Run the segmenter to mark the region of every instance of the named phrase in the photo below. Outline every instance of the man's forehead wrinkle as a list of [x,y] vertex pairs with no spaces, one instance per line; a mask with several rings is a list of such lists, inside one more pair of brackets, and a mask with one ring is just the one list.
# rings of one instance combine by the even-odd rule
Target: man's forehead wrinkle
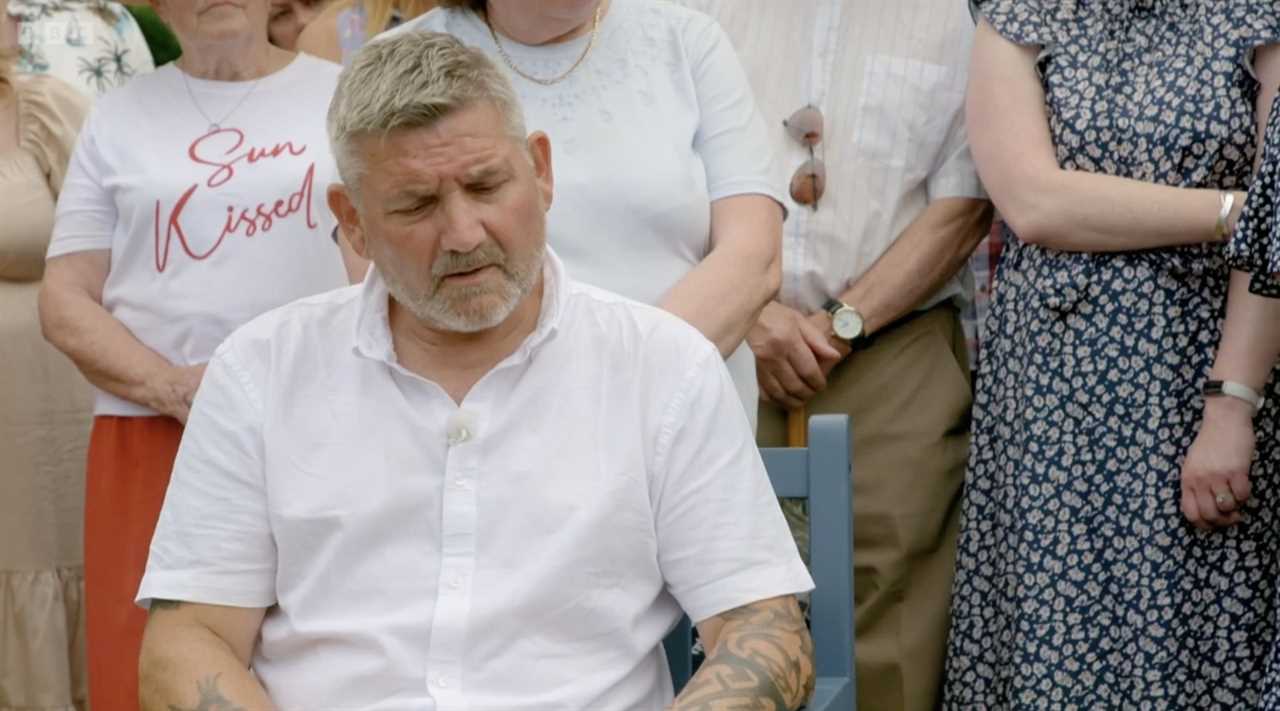
[[504,154],[502,143],[489,138],[460,137],[445,141],[417,142],[409,146],[396,147],[385,145],[381,147],[382,161],[393,175],[400,176],[395,178],[397,182],[409,177],[418,182],[437,182],[442,178],[471,178],[483,173],[501,169]]

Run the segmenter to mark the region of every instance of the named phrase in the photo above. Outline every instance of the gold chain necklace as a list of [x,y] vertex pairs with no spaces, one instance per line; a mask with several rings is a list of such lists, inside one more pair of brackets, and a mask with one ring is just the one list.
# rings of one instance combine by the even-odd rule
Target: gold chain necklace
[[588,42],[582,53],[574,63],[564,72],[558,76],[549,79],[533,76],[521,70],[514,62],[504,48],[498,34],[486,16],[486,23],[499,54],[507,66],[520,77],[544,86],[551,86],[565,79],[579,67],[588,56],[597,40],[601,15],[605,0],[601,0],[596,9],[591,34]]

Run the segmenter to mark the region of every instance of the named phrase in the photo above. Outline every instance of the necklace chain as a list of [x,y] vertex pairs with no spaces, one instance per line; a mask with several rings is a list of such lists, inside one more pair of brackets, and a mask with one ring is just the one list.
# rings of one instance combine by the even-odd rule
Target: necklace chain
[[556,77],[548,78],[537,77],[524,72],[516,65],[503,46],[499,36],[492,23],[485,19],[498,52],[506,65],[520,77],[544,86],[551,86],[565,79],[581,65],[590,53],[597,40],[601,16],[605,0],[601,0],[596,9],[594,16],[592,31],[588,42],[582,53],[572,65],[564,72]]
[[207,114],[196,98],[188,80],[186,73],[179,69],[179,73],[193,105],[201,116],[209,123],[208,132],[212,133],[220,129],[222,124],[230,118],[235,112],[241,108],[260,83],[263,77],[256,79],[240,99],[221,119],[216,121]]

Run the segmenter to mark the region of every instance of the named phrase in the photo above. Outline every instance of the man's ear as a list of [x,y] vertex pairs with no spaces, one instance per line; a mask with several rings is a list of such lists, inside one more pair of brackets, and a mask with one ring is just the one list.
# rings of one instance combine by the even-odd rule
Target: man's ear
[[527,147],[532,160],[535,176],[543,202],[544,210],[549,210],[552,204],[554,191],[554,179],[552,166],[551,145],[548,135],[541,131],[536,131],[527,137]]
[[338,223],[342,233],[347,239],[355,253],[363,259],[369,259],[364,231],[361,225],[359,213],[352,196],[346,186],[340,183],[330,184],[327,190],[327,202]]

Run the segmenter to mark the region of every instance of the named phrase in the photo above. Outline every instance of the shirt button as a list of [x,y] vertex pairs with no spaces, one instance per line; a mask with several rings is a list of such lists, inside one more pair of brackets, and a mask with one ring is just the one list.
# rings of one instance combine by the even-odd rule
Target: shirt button
[[456,488],[464,490],[468,488],[469,484],[469,480],[464,477],[460,477],[454,481],[454,485]]
[[441,676],[437,676],[435,679],[435,683],[437,687],[444,688],[448,688],[448,681],[447,677]]
[[462,584],[461,578],[457,576],[453,576],[449,582],[449,586],[454,589],[460,588]]
[[476,420],[475,415],[468,411],[460,410],[450,416],[446,424],[446,436],[448,445],[453,446],[469,441],[474,436]]
[[447,438],[448,444],[453,445],[461,444],[469,440],[471,436],[470,430],[465,426],[459,426],[449,431]]

